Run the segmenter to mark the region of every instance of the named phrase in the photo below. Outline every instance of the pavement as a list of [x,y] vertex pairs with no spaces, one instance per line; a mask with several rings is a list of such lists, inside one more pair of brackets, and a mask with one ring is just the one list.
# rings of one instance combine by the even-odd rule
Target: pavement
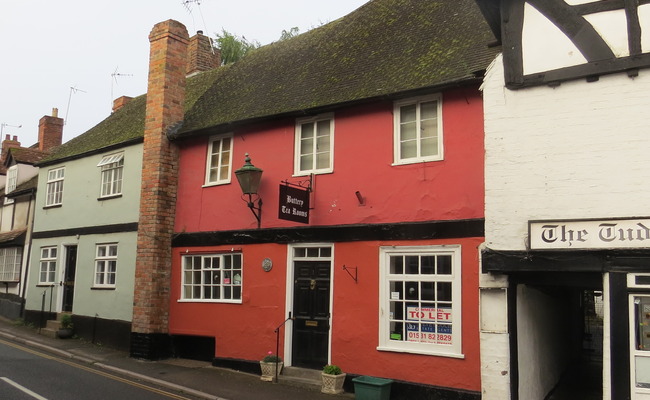
[[299,400],[309,399],[320,400],[349,400],[354,398],[353,394],[329,395],[316,390],[279,383],[265,382],[260,379],[260,375],[241,372],[229,369],[214,367],[208,362],[183,359],[173,359],[158,361],[146,361],[130,358],[128,353],[104,347],[79,339],[62,339],[50,338],[39,334],[37,329],[0,318],[0,339],[16,343],[28,348],[45,352],[57,357],[76,360],[81,363],[89,364],[99,369],[140,382],[162,387],[172,391],[184,393],[194,398],[212,400]]

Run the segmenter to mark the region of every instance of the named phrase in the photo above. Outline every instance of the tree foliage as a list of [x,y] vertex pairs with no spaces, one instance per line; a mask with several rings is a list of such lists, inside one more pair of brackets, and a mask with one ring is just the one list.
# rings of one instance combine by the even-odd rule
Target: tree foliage
[[261,46],[259,42],[254,40],[249,42],[245,37],[239,37],[223,29],[222,28],[222,33],[216,35],[216,46],[220,49],[221,55],[222,65],[224,65],[235,62],[243,57],[249,52]]
[[[242,58],[251,51],[262,46],[257,40],[248,41],[244,36],[240,37],[222,29],[221,33],[216,35],[215,45],[220,49],[222,65],[224,65],[235,62]],[[293,27],[288,30],[283,30],[279,39],[279,41],[287,40],[300,34],[298,27]]]
[[287,40],[300,34],[299,29],[298,27],[292,27],[289,31],[285,30],[283,30],[279,39],[279,41]]

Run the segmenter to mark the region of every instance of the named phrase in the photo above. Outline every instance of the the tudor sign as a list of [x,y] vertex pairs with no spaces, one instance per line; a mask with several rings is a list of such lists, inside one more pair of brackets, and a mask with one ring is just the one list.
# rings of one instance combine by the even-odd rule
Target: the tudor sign
[[639,248],[650,248],[650,218],[631,218],[629,219],[546,221],[529,221],[530,249],[584,249]]

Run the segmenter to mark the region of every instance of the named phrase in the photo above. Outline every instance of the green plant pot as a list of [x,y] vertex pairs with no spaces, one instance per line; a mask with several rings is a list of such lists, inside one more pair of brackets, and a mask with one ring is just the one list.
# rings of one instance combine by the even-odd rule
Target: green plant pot
[[367,376],[359,376],[359,377],[352,379],[355,390],[355,400],[389,400],[392,381],[394,380]]

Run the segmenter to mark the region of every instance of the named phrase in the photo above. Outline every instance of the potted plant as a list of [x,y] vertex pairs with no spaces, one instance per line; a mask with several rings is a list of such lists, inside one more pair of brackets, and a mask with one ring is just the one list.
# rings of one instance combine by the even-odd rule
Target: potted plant
[[69,314],[62,314],[60,318],[60,329],[57,330],[57,337],[63,339],[72,337],[73,333],[73,327],[72,316]]
[[336,365],[330,364],[324,366],[322,373],[322,388],[320,392],[330,394],[339,394],[343,392],[343,385],[347,374],[342,372],[341,368]]
[[[267,355],[260,361],[261,370],[262,372],[261,380],[266,381],[273,381],[276,375],[280,373],[282,369],[283,365],[282,359],[278,356],[269,351]],[[275,372],[277,367],[277,373]]]

